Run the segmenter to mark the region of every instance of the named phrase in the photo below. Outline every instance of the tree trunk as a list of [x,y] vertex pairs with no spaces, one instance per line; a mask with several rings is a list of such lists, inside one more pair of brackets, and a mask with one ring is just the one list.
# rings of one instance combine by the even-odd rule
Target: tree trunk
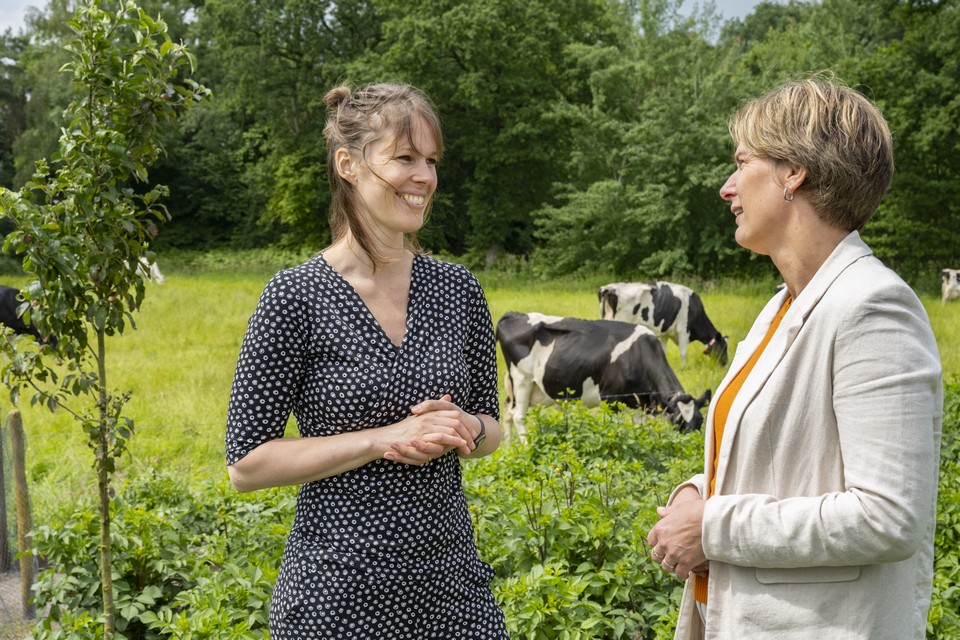
[[109,472],[109,464],[111,456],[109,435],[113,428],[110,424],[106,382],[105,345],[106,331],[101,327],[97,329],[98,350],[99,402],[99,436],[97,456],[97,468],[100,510],[100,544],[101,566],[101,584],[103,601],[104,623],[103,636],[104,640],[112,640],[115,628],[115,615],[112,588],[112,551],[110,535],[111,524],[109,487],[110,483]]
[[8,425],[10,430],[13,480],[16,488],[17,526],[18,547],[21,555],[19,560],[20,568],[21,596],[24,618],[29,619],[35,618],[35,608],[31,600],[31,590],[34,580],[34,557],[27,552],[33,547],[29,532],[32,526],[32,519],[26,480],[25,459],[25,435],[23,430],[20,412],[14,409],[8,413]]
[[[99,460],[98,465],[98,479],[101,517],[100,522],[101,579],[103,598],[104,618],[104,640],[112,640],[115,624],[115,619],[112,589],[112,554],[110,536],[110,514],[109,481],[106,468],[107,460]],[[101,443],[103,446],[105,437],[101,434]]]
[[[0,439],[0,573],[5,573],[11,570],[11,557],[8,536],[8,517],[6,505],[6,489],[5,474],[3,473],[4,449],[4,444],[2,439]],[[12,412],[8,416],[8,423],[13,420]]]

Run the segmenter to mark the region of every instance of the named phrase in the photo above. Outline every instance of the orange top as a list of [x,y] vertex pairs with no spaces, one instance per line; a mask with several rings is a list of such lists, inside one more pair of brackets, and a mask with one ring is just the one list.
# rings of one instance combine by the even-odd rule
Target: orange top
[[[713,417],[714,431],[714,473],[710,479],[708,498],[715,493],[716,473],[719,463],[719,452],[724,431],[731,407],[738,393],[777,329],[792,303],[792,297],[788,296],[772,322],[762,341],[752,355],[717,399]],[[702,576],[696,574],[694,584],[694,596],[697,601],[706,604],[708,580],[706,575]]]

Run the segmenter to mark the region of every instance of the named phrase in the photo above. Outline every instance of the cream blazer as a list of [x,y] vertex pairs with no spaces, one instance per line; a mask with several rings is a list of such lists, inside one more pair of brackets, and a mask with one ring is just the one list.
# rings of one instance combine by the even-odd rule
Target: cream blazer
[[[715,496],[706,501],[702,530],[704,551],[710,563],[707,639],[923,640],[931,594],[934,532],[943,400],[941,360],[928,318],[913,290],[875,257],[854,231],[834,251],[792,305],[732,405],[722,441]],[[738,348],[716,398],[757,347],[787,294],[782,291],[769,301]],[[686,584],[675,638],[690,640],[702,638],[691,579]],[[704,495],[714,459],[713,404],[706,419],[705,472],[688,481]]]

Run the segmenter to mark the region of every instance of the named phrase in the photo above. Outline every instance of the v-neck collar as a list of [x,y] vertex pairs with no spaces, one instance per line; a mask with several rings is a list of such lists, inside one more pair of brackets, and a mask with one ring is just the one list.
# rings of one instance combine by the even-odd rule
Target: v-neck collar
[[417,277],[421,256],[414,253],[412,262],[410,283],[408,292],[403,336],[399,345],[394,343],[381,324],[352,284],[320,253],[318,257],[320,261],[333,275],[340,284],[356,301],[363,310],[363,314],[367,321],[375,327],[382,340],[393,352],[400,352],[408,341],[412,324],[411,320],[415,307],[414,302],[417,289]]

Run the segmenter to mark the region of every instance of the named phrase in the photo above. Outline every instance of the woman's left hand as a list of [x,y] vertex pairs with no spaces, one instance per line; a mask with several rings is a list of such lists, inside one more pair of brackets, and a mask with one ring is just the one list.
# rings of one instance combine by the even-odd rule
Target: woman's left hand
[[702,524],[705,502],[694,489],[690,488],[677,496],[669,507],[658,507],[657,512],[661,519],[651,530],[648,535],[652,558],[666,571],[686,580],[690,573],[701,573],[706,569],[707,561],[702,545]]

